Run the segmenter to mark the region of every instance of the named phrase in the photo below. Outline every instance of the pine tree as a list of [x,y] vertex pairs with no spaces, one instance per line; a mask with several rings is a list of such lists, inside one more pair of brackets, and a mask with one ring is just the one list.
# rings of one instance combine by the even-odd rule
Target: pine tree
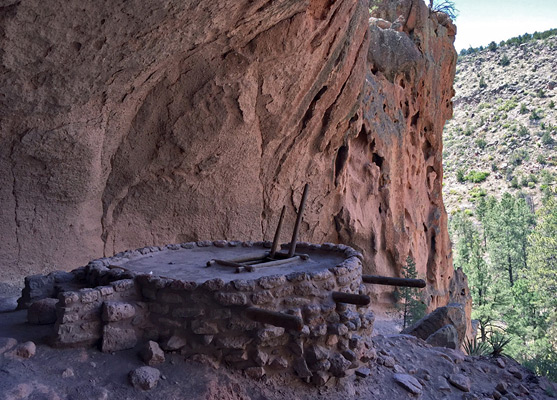
[[[397,299],[396,308],[402,313],[403,321],[403,329],[417,321],[425,315],[426,306],[420,299],[420,288],[404,287],[400,287],[395,290],[395,296]],[[412,258],[409,255],[406,260],[406,265],[402,267],[402,274],[404,278],[409,278],[413,279],[417,278],[416,264]]]

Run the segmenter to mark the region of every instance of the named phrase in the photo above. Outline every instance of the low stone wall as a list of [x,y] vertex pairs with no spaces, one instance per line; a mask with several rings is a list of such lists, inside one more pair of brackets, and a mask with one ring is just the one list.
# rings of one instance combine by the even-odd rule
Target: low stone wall
[[[118,254],[114,257],[96,260],[72,272],[75,278],[72,284],[88,286],[75,290],[61,290],[58,294],[56,331],[54,341],[58,346],[86,346],[100,343],[101,350],[110,352],[131,348],[143,341],[156,340],[165,351],[179,351],[185,355],[204,354],[235,368],[243,369],[251,376],[256,377],[282,370],[289,370],[305,380],[322,385],[331,376],[345,376],[375,356],[370,338],[375,317],[367,307],[338,303],[332,299],[332,291],[361,294],[367,293],[361,278],[362,272],[361,255],[347,246],[330,244],[318,245],[299,243],[298,249],[318,249],[343,253],[345,258],[339,265],[314,272],[295,272],[284,275],[270,275],[254,279],[244,278],[226,282],[219,277],[200,283],[137,273],[112,266],[113,264],[154,251],[166,251],[179,248],[238,245],[218,241],[170,245],[165,248],[146,248]],[[304,324],[300,331],[253,321],[245,314],[249,306],[299,317]],[[267,242],[243,242],[244,246],[269,247]]]

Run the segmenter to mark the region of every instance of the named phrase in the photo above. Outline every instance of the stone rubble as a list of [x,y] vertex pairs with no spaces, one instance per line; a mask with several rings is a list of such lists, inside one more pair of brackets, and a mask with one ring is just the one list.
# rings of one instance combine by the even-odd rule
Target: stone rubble
[[138,389],[144,390],[148,390],[152,389],[156,387],[161,377],[161,373],[158,369],[148,366],[145,366],[137,368],[129,373],[129,380],[132,386]]

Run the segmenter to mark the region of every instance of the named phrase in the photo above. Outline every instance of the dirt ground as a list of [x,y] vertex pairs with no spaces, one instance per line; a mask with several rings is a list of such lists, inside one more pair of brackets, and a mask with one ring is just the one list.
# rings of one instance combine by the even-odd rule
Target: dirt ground
[[[398,327],[396,321],[378,319],[374,339],[378,357],[369,364],[371,375],[365,378],[354,376],[330,379],[325,386],[317,387],[302,382],[286,374],[254,380],[239,372],[206,360],[199,361],[187,360],[180,354],[167,353],[165,362],[157,366],[163,376],[155,388],[145,391],[132,387],[128,380],[129,371],[144,365],[138,356],[138,348],[111,354],[102,353],[97,348],[81,349],[57,349],[48,346],[46,340],[53,326],[40,326],[27,324],[26,311],[13,311],[18,289],[3,284],[0,306],[0,338],[11,337],[22,343],[32,340],[37,346],[35,355],[26,360],[0,348],[0,400],[31,399],[59,400],[84,399],[98,400],[115,399],[219,399],[223,400],[244,399],[262,400],[267,399],[285,400],[298,399],[406,399],[410,398],[429,399],[493,399],[495,387],[502,382],[507,382],[509,399],[549,399],[553,389],[557,394],[557,387],[523,369],[512,360],[503,357],[502,363],[496,359],[467,357],[460,352],[448,349],[431,347],[421,340],[406,335],[392,334]],[[396,381],[396,374],[415,377],[421,384],[420,394],[414,395]],[[447,382],[456,374],[470,379],[468,392]]]

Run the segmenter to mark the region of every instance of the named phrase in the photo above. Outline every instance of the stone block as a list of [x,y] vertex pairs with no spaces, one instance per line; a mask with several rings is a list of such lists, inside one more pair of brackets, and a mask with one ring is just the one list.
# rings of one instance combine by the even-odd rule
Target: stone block
[[285,329],[281,327],[268,327],[270,328],[265,328],[258,331],[256,336],[259,340],[263,342],[272,339],[276,338],[283,335],[285,333]]
[[208,335],[217,334],[219,331],[218,327],[216,322],[209,322],[201,320],[193,320],[191,326],[192,331],[196,334],[201,334]]
[[224,293],[220,292],[215,295],[216,301],[223,305],[227,306],[232,305],[244,305],[248,304],[248,299],[244,293]]
[[280,286],[284,285],[286,283],[286,279],[284,275],[272,275],[270,276],[265,276],[258,279],[258,284],[264,289],[271,289]]
[[232,283],[235,289],[239,291],[251,291],[255,290],[256,286],[256,283],[252,280],[237,279],[237,280],[232,281]]
[[53,324],[57,319],[57,313],[56,306],[59,301],[58,299],[50,298],[43,298],[45,299],[38,300],[32,303],[29,307],[27,313],[27,319],[30,324],[37,324],[42,325]]
[[111,283],[112,286],[116,292],[122,292],[124,291],[133,289],[135,286],[134,280],[132,279],[125,279],[117,281]]
[[191,318],[200,317],[204,315],[205,315],[205,309],[201,308],[177,308],[172,310],[172,316],[176,318]]
[[216,346],[221,348],[243,350],[247,348],[247,345],[253,341],[253,338],[251,338],[246,335],[236,335],[232,336],[231,335],[227,336],[219,336],[215,341]]
[[352,363],[339,353],[334,353],[329,359],[331,365],[329,370],[332,375],[337,377],[341,377],[346,375],[346,370],[350,367]]
[[321,297],[325,297],[325,293],[323,293],[314,283],[310,281],[300,283],[294,287],[294,292],[297,296],[308,297],[312,296]]
[[158,343],[153,341],[148,341],[143,347],[140,353],[140,357],[146,364],[150,366],[160,364],[165,361],[165,356],[163,351],[160,347]]
[[236,363],[249,360],[248,359],[248,354],[246,351],[242,350],[234,350],[224,356],[224,361],[231,363]]
[[271,292],[267,290],[264,290],[259,292],[255,293],[252,294],[252,303],[257,305],[266,304],[271,302],[275,299]]
[[108,322],[113,322],[120,321],[132,318],[136,315],[136,309],[133,305],[129,303],[119,302],[104,302],[102,309],[102,317],[103,321]]
[[123,350],[135,347],[137,343],[137,339],[136,330],[129,328],[119,328],[109,325],[105,325],[103,329],[103,333],[102,342],[101,348],[102,352],[111,352]]
[[59,294],[58,298],[62,305],[67,306],[69,306],[76,303],[80,301],[80,297],[78,293],[76,292],[64,292]]
[[180,304],[184,302],[184,300],[180,294],[172,292],[167,291],[163,291],[159,293],[160,300],[165,303],[174,304]]
[[174,335],[162,342],[161,347],[166,351],[176,351],[182,349],[187,344],[187,340],[184,336]]

